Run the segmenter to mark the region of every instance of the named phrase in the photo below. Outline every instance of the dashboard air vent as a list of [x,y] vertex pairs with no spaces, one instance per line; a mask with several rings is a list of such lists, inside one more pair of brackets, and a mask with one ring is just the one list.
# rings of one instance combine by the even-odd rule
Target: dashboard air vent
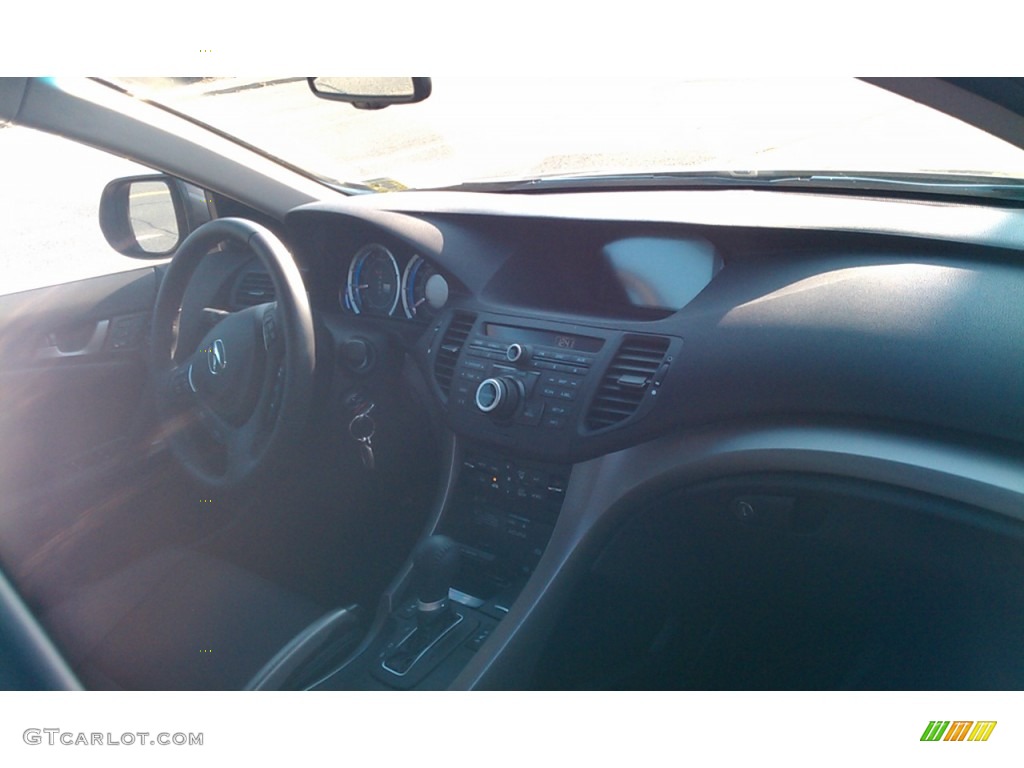
[[456,311],[442,339],[435,359],[434,370],[435,380],[446,397],[448,396],[460,352],[475,323],[475,315]]
[[270,275],[264,272],[246,272],[236,284],[232,301],[233,307],[240,309],[268,302],[275,301],[275,291]]
[[654,336],[627,335],[604,375],[586,418],[586,426],[592,430],[602,429],[626,420],[637,411],[667,353],[670,343],[669,338]]

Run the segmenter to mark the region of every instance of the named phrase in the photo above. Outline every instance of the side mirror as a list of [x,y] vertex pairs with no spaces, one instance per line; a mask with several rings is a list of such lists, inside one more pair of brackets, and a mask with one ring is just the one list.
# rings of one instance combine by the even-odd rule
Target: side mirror
[[202,189],[170,176],[159,174],[117,179],[106,185],[101,196],[99,212],[100,226],[105,238],[116,251],[130,257],[144,259],[166,258],[172,255],[182,241],[191,231],[212,218],[206,193]]
[[418,103],[431,95],[431,79],[427,77],[309,77],[307,81],[312,92],[320,98],[347,102],[360,109],[380,109],[393,104]]

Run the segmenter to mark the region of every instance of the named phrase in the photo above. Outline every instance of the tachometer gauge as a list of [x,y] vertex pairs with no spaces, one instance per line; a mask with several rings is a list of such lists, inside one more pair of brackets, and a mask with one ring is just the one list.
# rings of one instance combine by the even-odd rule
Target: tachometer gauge
[[369,244],[359,250],[351,263],[345,288],[343,303],[356,314],[388,316],[395,312],[400,298],[401,279],[398,266],[394,256],[387,248],[378,244]]
[[[447,283],[428,262],[419,256],[414,256],[407,265],[403,276],[402,291],[402,301],[406,316],[411,319],[424,319],[432,317],[447,299]],[[437,287],[444,282],[444,298],[439,300],[440,292]],[[433,288],[427,288],[430,283]]]

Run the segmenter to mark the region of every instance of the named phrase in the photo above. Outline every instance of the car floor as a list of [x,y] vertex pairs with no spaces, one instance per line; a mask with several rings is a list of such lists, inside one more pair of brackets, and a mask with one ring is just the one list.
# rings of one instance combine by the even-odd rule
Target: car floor
[[[239,497],[210,501],[167,458],[132,474],[131,484],[116,479],[75,495],[55,495],[30,508],[4,511],[2,562],[26,600],[88,688],[153,689],[239,689],[288,640],[330,608],[353,600],[352,569],[327,568],[310,546],[311,558],[295,557],[303,549],[299,539],[316,540],[309,525],[297,524],[294,510]],[[291,538],[274,535],[274,520],[286,512],[292,519],[283,526],[293,531]],[[256,547],[256,541],[271,541],[272,547]],[[385,576],[363,580],[378,585]],[[329,545],[321,536],[319,551]]]

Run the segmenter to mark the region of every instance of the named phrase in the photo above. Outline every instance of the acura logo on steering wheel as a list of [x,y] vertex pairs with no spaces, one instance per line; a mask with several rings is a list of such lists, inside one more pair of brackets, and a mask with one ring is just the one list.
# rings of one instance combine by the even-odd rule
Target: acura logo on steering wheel
[[216,339],[207,351],[207,356],[208,366],[211,374],[216,375],[220,374],[226,367],[227,362],[224,343],[222,339]]

